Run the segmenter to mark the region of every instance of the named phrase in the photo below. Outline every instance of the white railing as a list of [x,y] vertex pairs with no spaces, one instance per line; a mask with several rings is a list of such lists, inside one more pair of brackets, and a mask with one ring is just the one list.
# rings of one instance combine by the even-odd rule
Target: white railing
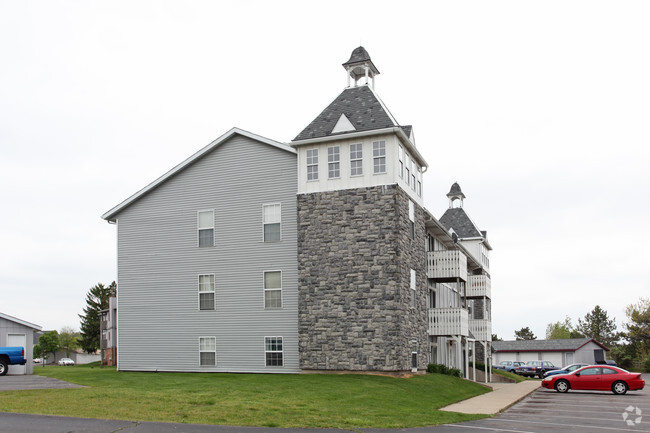
[[428,278],[436,279],[442,281],[452,281],[457,278],[463,281],[467,281],[467,257],[461,251],[455,250],[444,250],[440,251],[431,251],[427,253],[427,274]]
[[469,319],[469,329],[473,335],[476,340],[485,341],[491,341],[492,337],[492,329],[490,320],[482,319]]
[[469,328],[468,324],[469,320],[468,310],[461,308],[435,308],[429,310],[429,335],[438,336],[451,336],[456,335],[465,336],[469,336]]
[[468,280],[466,297],[470,298],[479,297],[484,297],[491,298],[491,279],[486,275],[470,275]]

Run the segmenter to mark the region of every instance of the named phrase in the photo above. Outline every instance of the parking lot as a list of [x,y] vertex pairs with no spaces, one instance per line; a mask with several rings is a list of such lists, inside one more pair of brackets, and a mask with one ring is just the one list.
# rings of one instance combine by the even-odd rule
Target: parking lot
[[614,432],[650,432],[650,389],[648,383],[650,375],[643,374],[646,384],[645,390],[630,392],[620,397],[608,392],[584,391],[573,391],[563,394],[541,388],[503,413],[492,418],[449,426],[444,426],[444,432],[479,431],[533,433],[552,433],[556,432],[571,433]]

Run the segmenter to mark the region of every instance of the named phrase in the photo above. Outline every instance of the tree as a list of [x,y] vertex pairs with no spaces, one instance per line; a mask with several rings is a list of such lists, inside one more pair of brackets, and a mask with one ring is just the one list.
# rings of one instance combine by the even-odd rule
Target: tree
[[582,333],[585,337],[592,338],[607,346],[613,346],[619,339],[620,335],[616,330],[615,319],[610,319],[608,316],[607,311],[596,305],[592,311],[586,314],[584,320],[578,319],[578,323],[577,330]]
[[546,339],[561,339],[578,338],[582,338],[585,336],[575,328],[571,322],[571,319],[567,316],[563,322],[560,321],[553,323],[548,324],[546,330]]
[[491,334],[491,341],[503,341],[503,339],[497,336],[499,335],[496,334]]
[[70,327],[63,327],[59,333],[59,341],[61,349],[65,350],[67,358],[70,356],[70,351],[78,347],[78,338],[76,332]]
[[537,338],[529,328],[530,327],[525,327],[518,330],[520,331],[515,331],[515,339],[518,340],[533,340],[537,339]]
[[646,359],[650,353],[650,298],[640,298],[639,303],[628,305],[626,309],[626,315],[630,321],[624,325],[627,330],[625,337],[633,347],[638,361],[642,361]]
[[39,355],[45,359],[49,358],[48,354],[51,353],[53,356],[55,362],[55,352],[60,349],[59,337],[58,332],[54,330],[45,333],[39,337],[39,341],[37,345],[38,349],[35,348],[35,351],[38,350]]
[[79,342],[80,347],[88,353],[95,353],[100,347],[100,311],[109,308],[109,298],[115,296],[117,287],[115,282],[112,282],[107,288],[103,284],[99,283],[90,289],[86,297],[86,302],[87,306],[84,309],[84,315],[78,315],[81,319],[81,338]]

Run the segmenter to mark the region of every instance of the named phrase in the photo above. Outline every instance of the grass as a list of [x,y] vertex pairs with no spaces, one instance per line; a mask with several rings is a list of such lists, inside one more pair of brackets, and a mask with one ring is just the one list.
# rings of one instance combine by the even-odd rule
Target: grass
[[500,375],[509,378],[513,379],[516,383],[531,379],[529,379],[523,376],[513,373],[498,369],[492,369],[492,373]]
[[118,372],[114,369],[95,366],[78,366],[70,367],[48,366],[34,368],[37,374],[61,379],[89,387],[73,389],[14,391],[0,392],[0,407],[2,411],[106,419],[275,427],[396,428],[434,425],[479,419],[486,416],[439,411],[440,407],[487,392],[487,388],[479,384],[445,375],[433,374],[414,376],[408,379],[365,375],[282,375],[195,373],[154,373]]

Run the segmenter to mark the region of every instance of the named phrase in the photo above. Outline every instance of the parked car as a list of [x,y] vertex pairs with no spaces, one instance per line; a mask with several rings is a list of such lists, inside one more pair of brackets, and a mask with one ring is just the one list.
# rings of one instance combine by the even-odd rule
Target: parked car
[[551,370],[544,373],[544,378],[550,376],[558,374],[564,374],[572,372],[580,368],[591,365],[592,364],[580,363],[574,363],[557,370]]
[[527,361],[526,364],[518,366],[515,373],[525,376],[532,377],[538,376],[540,380],[547,371],[558,369],[549,361]]
[[542,380],[542,387],[549,389],[554,389],[558,392],[565,393],[570,389],[579,390],[611,391],[615,394],[621,395],[625,394],[628,390],[640,390],[644,388],[645,382],[642,378],[640,373],[631,373],[623,369],[617,367],[603,366],[587,366],[566,374],[560,374],[547,377]]
[[25,365],[26,363],[24,347],[20,346],[16,346],[12,347],[0,347],[0,376],[3,376],[7,374],[9,365]]
[[498,369],[514,373],[516,372],[516,367],[524,364],[524,362],[518,361],[502,361],[497,365],[493,365],[493,369]]
[[75,361],[69,358],[63,358],[58,361],[58,365],[60,366],[75,365]]

